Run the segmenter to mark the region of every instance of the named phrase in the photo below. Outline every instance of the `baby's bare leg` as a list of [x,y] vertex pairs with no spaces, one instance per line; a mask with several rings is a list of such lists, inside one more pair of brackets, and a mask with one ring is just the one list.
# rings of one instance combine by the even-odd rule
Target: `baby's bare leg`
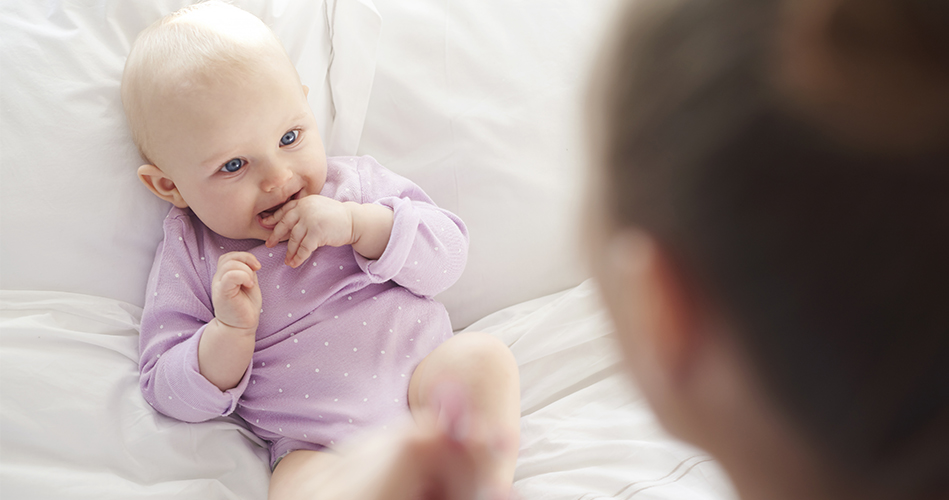
[[[422,420],[429,425],[421,426],[409,422],[387,431],[379,430],[355,439],[336,453],[301,450],[291,452],[278,464],[272,476],[269,496],[271,500],[414,500],[434,498],[449,500],[474,500],[484,479],[480,473],[482,462],[475,457],[488,455],[485,449],[477,446],[460,447],[458,443],[432,424],[436,421],[434,415],[422,416]],[[457,427],[458,413],[448,419],[447,429]]]
[[520,389],[518,368],[514,357],[506,345],[493,336],[478,331],[456,335],[438,347],[422,361],[413,374],[409,388],[409,403],[413,414],[417,419],[431,414],[422,411],[432,402],[433,392],[442,382],[451,381],[462,385],[465,389],[474,414],[481,422],[488,439],[500,438],[492,467],[498,486],[512,484],[519,447],[520,415]]
[[330,471],[339,459],[338,455],[328,452],[322,452],[307,450],[296,450],[286,455],[277,465],[272,475],[268,496],[268,500],[293,500],[312,499],[315,491],[320,491],[325,488],[326,478],[322,477]]

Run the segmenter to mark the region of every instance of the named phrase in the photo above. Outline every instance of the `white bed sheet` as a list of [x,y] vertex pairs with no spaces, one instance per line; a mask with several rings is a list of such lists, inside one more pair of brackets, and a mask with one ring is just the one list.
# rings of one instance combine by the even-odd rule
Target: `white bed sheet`
[[[263,444],[233,419],[223,418],[200,424],[182,423],[158,414],[142,399],[138,387],[137,329],[141,310],[136,306],[110,299],[60,292],[0,291],[0,497],[7,499],[265,499],[269,473]],[[734,498],[724,475],[708,456],[665,435],[634,388],[628,385],[611,338],[609,324],[589,281],[567,291],[513,306],[480,320],[469,328],[490,332],[509,344],[520,366],[522,385],[522,439],[515,486],[524,499],[654,499],[705,500]]]

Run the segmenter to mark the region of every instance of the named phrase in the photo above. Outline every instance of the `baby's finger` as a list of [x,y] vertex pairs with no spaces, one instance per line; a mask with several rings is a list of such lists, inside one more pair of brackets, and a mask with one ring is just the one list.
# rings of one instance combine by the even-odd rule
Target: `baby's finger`
[[236,262],[243,263],[253,271],[258,271],[261,267],[259,260],[252,254],[248,252],[228,252],[221,256],[218,261],[218,270],[225,266],[229,262]]
[[309,231],[308,227],[304,224],[298,224],[291,232],[288,242],[288,249],[285,261],[286,265],[296,268],[303,262],[308,259],[314,250],[319,247],[319,243],[314,234]]
[[297,206],[298,202],[297,200],[291,200],[285,204],[272,214],[273,220],[279,220],[283,218],[283,217]]
[[300,219],[298,212],[294,211],[288,211],[283,213],[279,219],[276,216],[280,211],[275,213],[275,220],[279,220],[278,221],[273,230],[273,231],[264,244],[269,248],[271,248],[288,237],[292,229],[297,226]]
[[[223,262],[216,272],[219,281],[224,279],[224,276],[231,274],[231,280],[233,280],[235,275],[232,273],[240,273],[241,277],[246,276],[248,280],[241,279],[240,283],[252,286],[257,283],[256,272],[250,264],[241,260],[230,260]],[[257,265],[259,268],[259,263]]]
[[249,273],[247,269],[232,269],[226,271],[222,276],[220,282],[221,289],[229,296],[235,296],[244,289],[252,289],[257,284],[253,273]]
[[297,200],[292,200],[282,206],[277,210],[269,215],[263,218],[261,221],[268,225],[277,223],[281,220],[291,211],[297,206]]

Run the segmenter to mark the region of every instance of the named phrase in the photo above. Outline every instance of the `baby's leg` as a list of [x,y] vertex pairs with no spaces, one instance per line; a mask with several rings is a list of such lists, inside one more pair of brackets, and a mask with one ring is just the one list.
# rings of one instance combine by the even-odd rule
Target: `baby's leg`
[[432,412],[427,408],[433,401],[434,392],[441,383],[448,381],[460,384],[465,388],[473,413],[482,426],[480,432],[487,433],[484,438],[498,441],[490,444],[498,449],[491,467],[498,487],[509,487],[513,481],[515,465],[519,449],[520,413],[520,389],[518,368],[514,357],[506,345],[496,338],[484,333],[472,332],[456,335],[438,347],[422,361],[413,374],[409,388],[409,405],[416,419],[428,417]]
[[268,500],[300,500],[313,498],[314,491],[321,491],[325,489],[326,479],[320,477],[332,470],[339,457],[332,453],[307,450],[296,450],[286,455],[277,465],[273,473],[269,489]]
[[[276,467],[271,480],[269,499],[274,500],[414,500],[437,498],[447,500],[474,500],[484,479],[479,473],[484,462],[475,458],[489,455],[483,446],[473,445],[462,447],[436,426],[430,425],[436,421],[435,415],[421,415],[424,425],[407,422],[391,430],[377,430],[347,444],[336,453],[299,450],[289,453]],[[448,415],[446,428],[457,428],[460,414]]]

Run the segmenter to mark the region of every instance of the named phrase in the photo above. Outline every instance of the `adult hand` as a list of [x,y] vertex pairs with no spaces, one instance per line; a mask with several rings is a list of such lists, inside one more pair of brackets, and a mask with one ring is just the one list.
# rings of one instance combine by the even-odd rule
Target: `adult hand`
[[278,500],[315,499],[382,500],[507,500],[514,498],[509,488],[501,490],[490,482],[491,457],[505,441],[496,438],[469,413],[462,394],[449,391],[438,398],[418,421],[367,434],[332,454],[327,452],[293,452],[280,463],[274,474],[269,498]]

